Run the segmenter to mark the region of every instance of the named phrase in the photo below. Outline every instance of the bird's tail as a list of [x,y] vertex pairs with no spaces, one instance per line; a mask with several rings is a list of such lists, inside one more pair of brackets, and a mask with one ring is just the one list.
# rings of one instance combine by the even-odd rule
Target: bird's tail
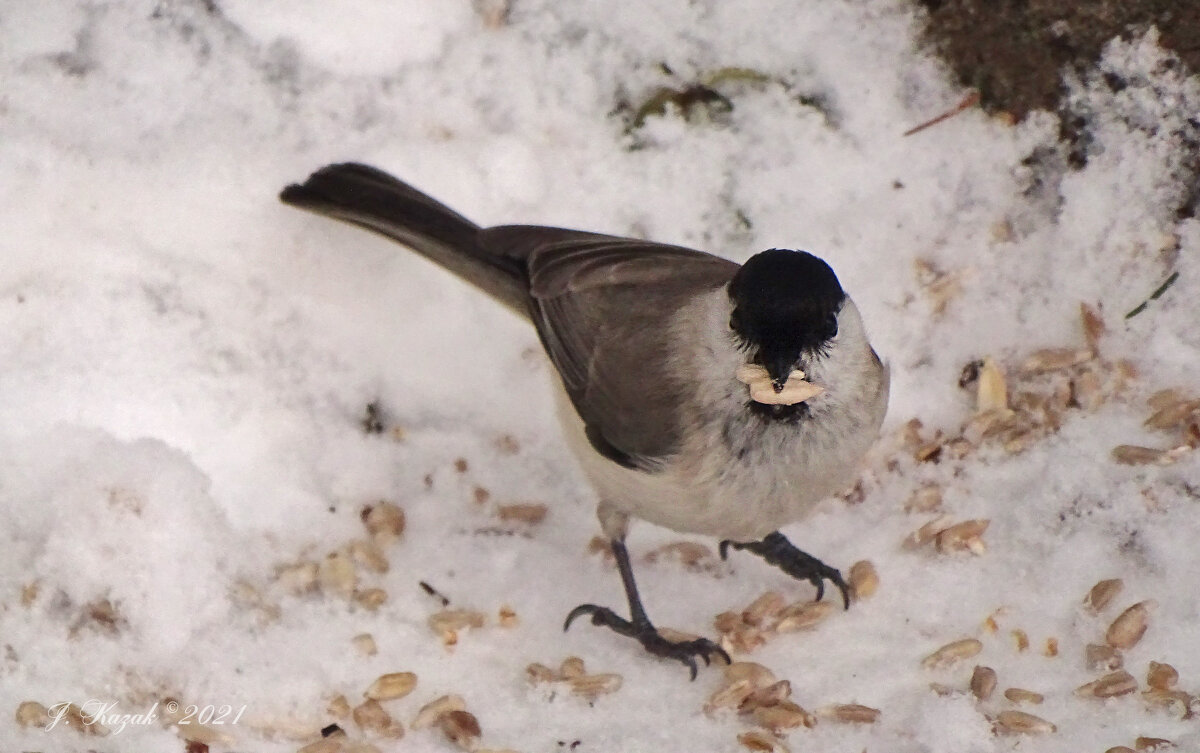
[[329,165],[312,174],[303,184],[291,184],[281,192],[280,198],[284,203],[360,226],[400,242],[481,289],[523,316],[528,316],[528,291],[524,266],[519,260],[488,253],[478,241],[480,227],[437,201],[380,170],[361,164],[345,163]]

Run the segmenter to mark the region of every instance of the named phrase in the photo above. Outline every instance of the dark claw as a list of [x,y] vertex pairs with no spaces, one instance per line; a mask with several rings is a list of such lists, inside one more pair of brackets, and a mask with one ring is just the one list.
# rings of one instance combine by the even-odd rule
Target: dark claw
[[649,622],[635,623],[620,617],[610,609],[592,604],[581,604],[569,613],[564,624],[564,631],[568,629],[575,619],[584,615],[590,615],[592,624],[607,627],[620,634],[638,640],[647,652],[660,657],[677,660],[688,667],[691,679],[695,681],[698,671],[695,656],[702,658],[708,667],[711,663],[710,656],[720,656],[728,665],[732,661],[725,650],[711,640],[704,638],[688,641],[675,642],[664,639]]
[[762,541],[745,543],[728,540],[721,541],[719,545],[719,553],[722,559],[726,559],[729,547],[739,550],[747,550],[762,557],[768,563],[776,566],[798,580],[807,580],[817,589],[816,600],[820,602],[825,592],[824,580],[828,580],[840,589],[844,608],[848,609],[850,604],[849,589],[840,572],[797,548],[779,532],[775,532],[765,537]]

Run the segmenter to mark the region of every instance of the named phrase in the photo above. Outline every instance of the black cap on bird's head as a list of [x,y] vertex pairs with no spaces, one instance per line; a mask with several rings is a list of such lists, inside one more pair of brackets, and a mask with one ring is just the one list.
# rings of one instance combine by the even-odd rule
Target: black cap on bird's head
[[820,353],[837,333],[837,317],[846,297],[834,272],[826,262],[804,251],[771,249],[752,256],[734,276],[727,287],[733,308],[729,326],[751,354],[751,360],[766,368],[777,392],[783,389],[789,375],[800,363],[804,356]]

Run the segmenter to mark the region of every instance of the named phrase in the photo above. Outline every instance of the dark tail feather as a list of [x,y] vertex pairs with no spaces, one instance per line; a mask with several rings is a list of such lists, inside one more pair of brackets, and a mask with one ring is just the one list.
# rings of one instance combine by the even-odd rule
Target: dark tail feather
[[312,174],[302,185],[293,184],[283,190],[279,198],[285,203],[363,227],[406,245],[484,291],[522,315],[528,317],[528,293],[523,265],[518,260],[489,254],[482,248],[478,240],[479,227],[439,202],[389,175],[366,165],[347,163],[329,165]]

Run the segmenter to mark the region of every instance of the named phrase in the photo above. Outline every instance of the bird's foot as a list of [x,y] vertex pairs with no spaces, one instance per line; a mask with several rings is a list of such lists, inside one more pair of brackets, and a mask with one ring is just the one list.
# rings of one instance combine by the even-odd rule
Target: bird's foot
[[728,653],[713,641],[703,638],[687,641],[671,641],[661,636],[655,627],[648,621],[630,621],[619,616],[609,608],[590,604],[583,604],[572,610],[564,622],[564,632],[576,618],[589,614],[593,624],[608,627],[619,634],[633,638],[640,642],[646,651],[656,656],[680,661],[689,668],[691,680],[697,677],[697,665],[695,657],[699,655],[707,667],[711,662],[711,657],[719,657],[727,664],[732,663]]
[[817,590],[816,601],[823,599],[825,589],[824,581],[828,580],[840,590],[844,608],[849,609],[849,588],[839,571],[797,548],[779,532],[774,532],[757,542],[736,542],[728,540],[720,541],[719,552],[722,559],[726,559],[730,547],[739,550],[747,550],[763,558],[768,563],[776,566],[796,579],[809,581]]

